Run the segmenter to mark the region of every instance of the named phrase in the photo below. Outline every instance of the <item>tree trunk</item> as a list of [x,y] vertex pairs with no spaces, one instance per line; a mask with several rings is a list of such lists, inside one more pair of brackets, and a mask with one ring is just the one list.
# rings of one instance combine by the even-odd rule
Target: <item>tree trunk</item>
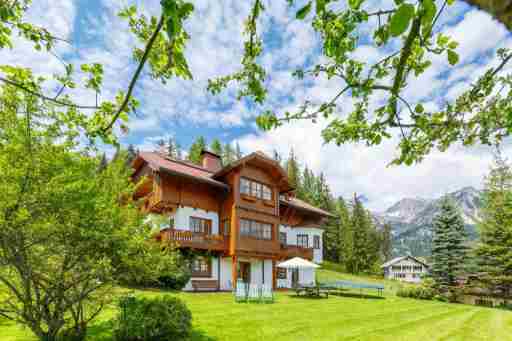
[[475,6],[491,15],[496,19],[505,25],[510,32],[512,29],[512,0],[463,0],[471,5]]

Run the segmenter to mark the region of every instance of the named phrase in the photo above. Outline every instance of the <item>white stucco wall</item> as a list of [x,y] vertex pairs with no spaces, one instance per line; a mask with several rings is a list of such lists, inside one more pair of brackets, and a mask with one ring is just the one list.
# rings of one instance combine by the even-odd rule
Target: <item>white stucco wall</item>
[[175,228],[179,230],[190,230],[190,225],[189,221],[191,216],[206,219],[212,220],[212,234],[219,234],[219,218],[217,212],[210,211],[208,212],[202,209],[189,207],[179,207],[176,211],[174,218],[175,220]]
[[313,249],[313,260],[315,263],[319,263],[323,262],[323,241],[322,236],[324,231],[323,229],[306,227],[293,227],[293,228],[284,225],[280,225],[280,232],[285,232],[287,235],[287,244],[292,245],[297,245],[297,235],[302,234],[308,234],[308,247],[314,247],[313,236],[319,236],[320,240],[320,249]]
[[232,273],[232,258],[230,257],[223,257],[222,259],[221,257],[220,286],[221,290],[232,290],[232,278],[231,280]]

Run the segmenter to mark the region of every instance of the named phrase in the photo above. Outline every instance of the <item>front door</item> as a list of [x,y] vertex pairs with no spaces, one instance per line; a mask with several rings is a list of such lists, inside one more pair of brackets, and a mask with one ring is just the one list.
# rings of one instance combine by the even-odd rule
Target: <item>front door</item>
[[251,264],[248,262],[239,262],[239,266],[238,277],[240,280],[241,278],[244,283],[250,283],[250,268]]
[[296,288],[298,286],[299,282],[299,270],[297,269],[293,269],[292,272],[292,288]]

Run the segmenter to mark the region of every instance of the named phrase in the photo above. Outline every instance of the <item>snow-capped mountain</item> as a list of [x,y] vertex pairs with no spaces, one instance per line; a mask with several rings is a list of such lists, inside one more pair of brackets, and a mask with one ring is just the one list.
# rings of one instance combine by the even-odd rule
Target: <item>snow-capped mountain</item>
[[[410,254],[421,256],[430,256],[432,232],[432,221],[439,211],[441,198],[436,199],[406,198],[397,202],[382,213],[375,215],[380,223],[387,222],[391,224],[393,232],[394,244],[394,251],[397,255]],[[476,231],[475,226],[479,217],[479,210],[481,206],[481,191],[471,187],[466,187],[457,191],[447,194],[455,203],[460,210],[466,225],[466,230],[469,237],[476,238]]]

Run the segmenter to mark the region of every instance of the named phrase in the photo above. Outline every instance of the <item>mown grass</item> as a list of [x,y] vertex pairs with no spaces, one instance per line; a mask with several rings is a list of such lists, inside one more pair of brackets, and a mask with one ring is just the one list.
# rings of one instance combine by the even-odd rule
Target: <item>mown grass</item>
[[[360,282],[367,281],[384,283],[386,287],[384,298],[360,298],[354,295],[334,296],[318,299],[297,298],[290,292],[277,292],[275,304],[235,303],[230,293],[169,293],[183,299],[192,311],[194,331],[190,341],[241,340],[295,341],[302,340],[512,340],[512,312],[486,308],[429,301],[421,301],[396,297],[393,292],[398,286],[396,282],[379,280],[372,277],[353,276],[329,270],[318,270],[319,280],[346,279]],[[102,341],[111,339],[109,320],[116,314],[113,308],[106,309],[99,319],[91,326],[89,340]],[[8,322],[0,320],[0,340],[10,341],[33,340],[29,331]],[[136,290],[137,294],[149,296],[161,295],[162,292],[151,290]]]

